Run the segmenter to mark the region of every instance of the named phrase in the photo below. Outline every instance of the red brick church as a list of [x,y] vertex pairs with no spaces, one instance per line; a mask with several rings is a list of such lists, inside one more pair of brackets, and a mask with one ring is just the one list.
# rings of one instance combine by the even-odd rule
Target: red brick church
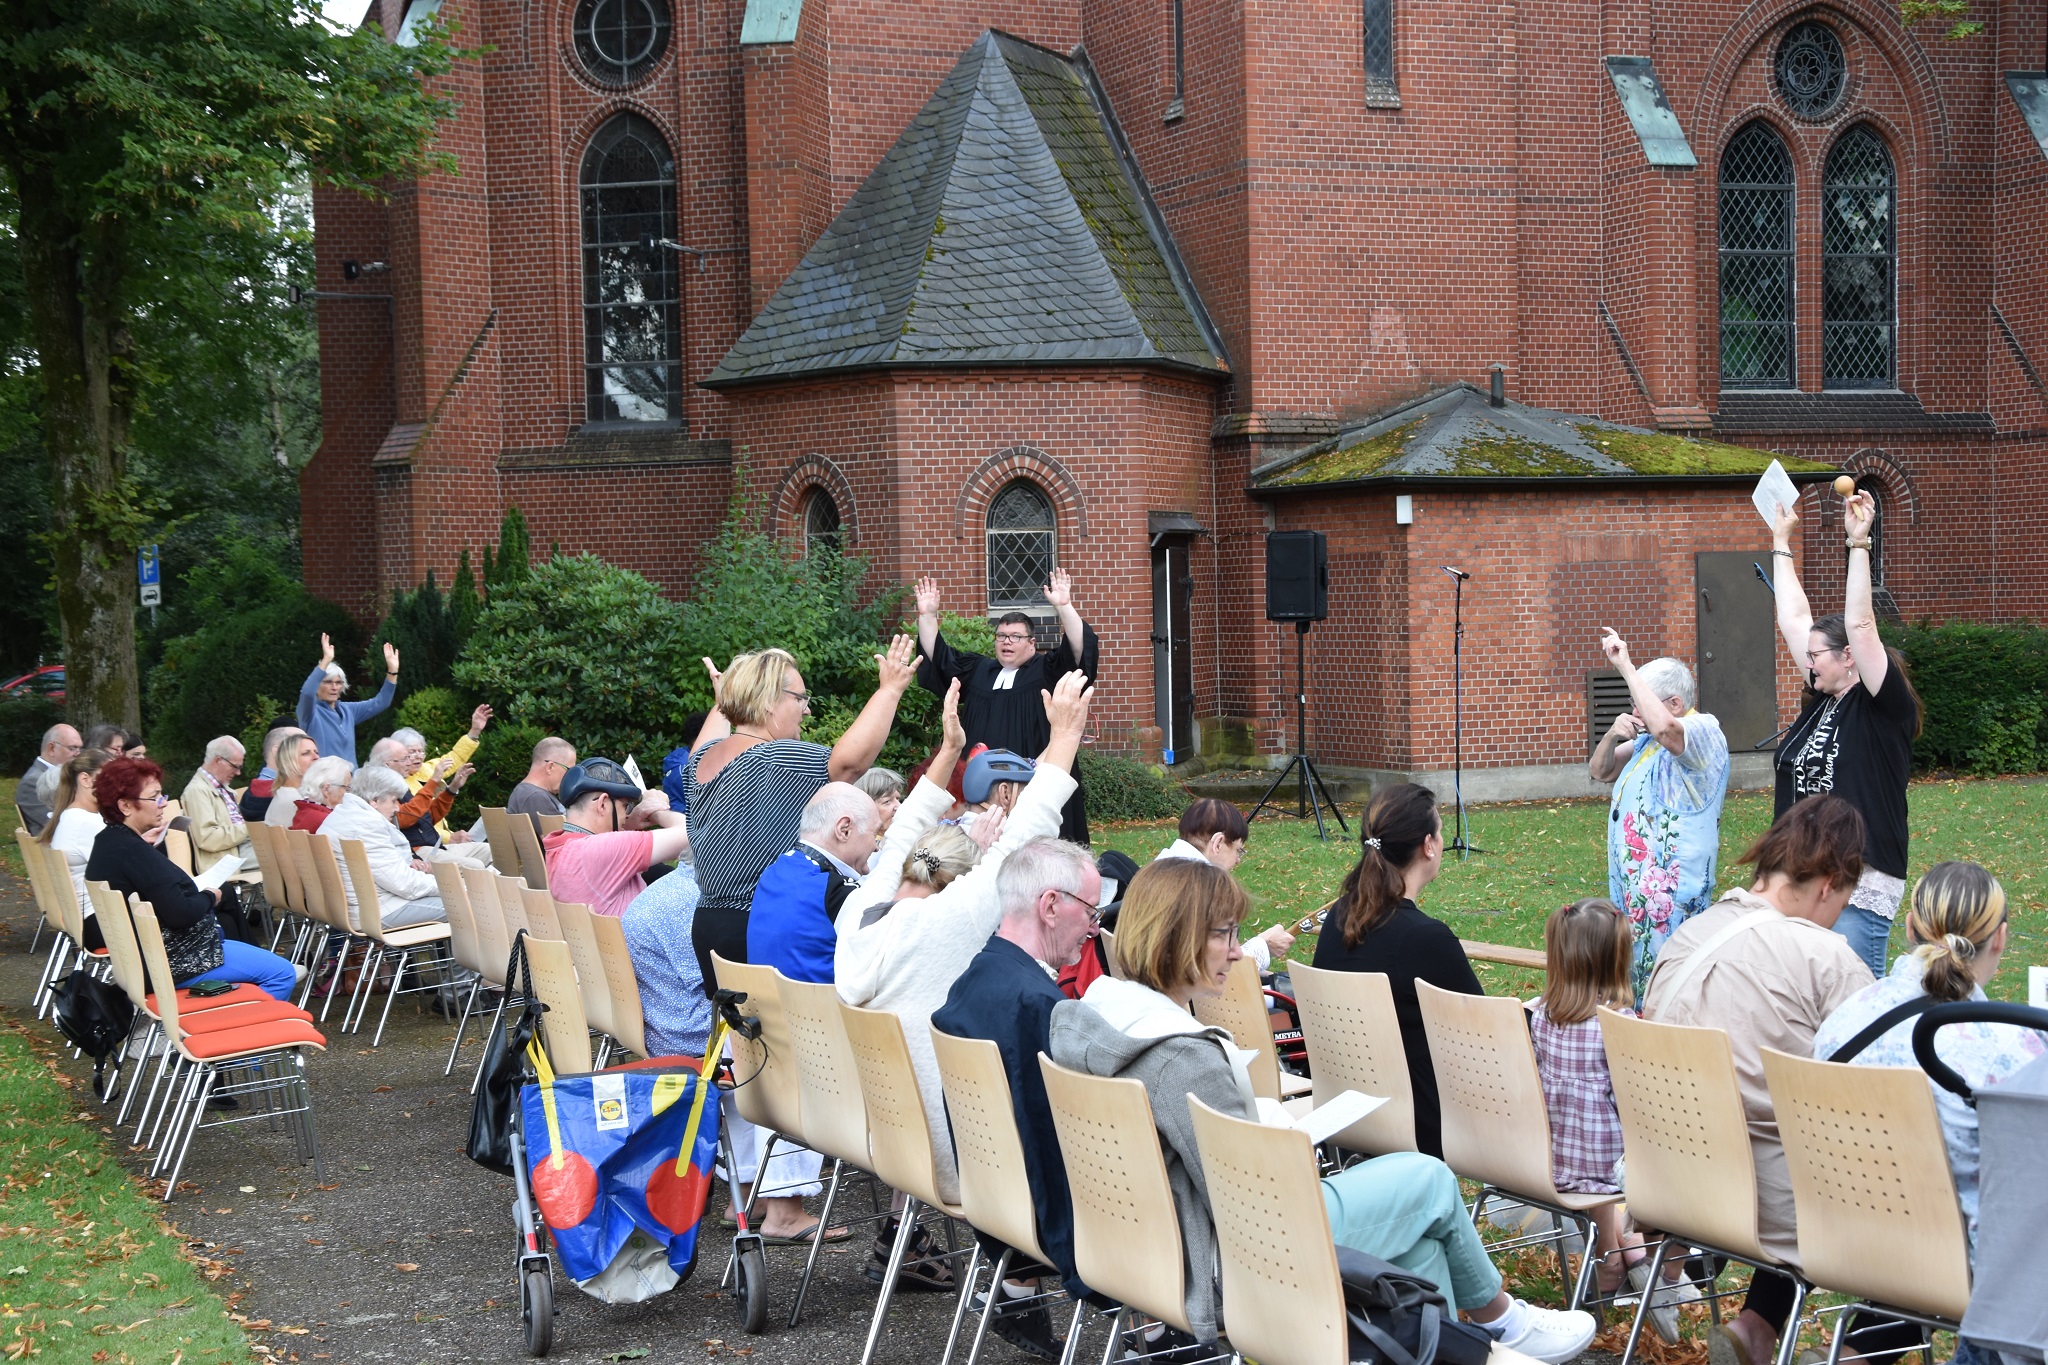
[[[1594,641],[1609,626],[1693,663],[1739,750],[1776,729],[1793,683],[1752,565],[1769,551],[1747,493],[1772,452],[1811,485],[1845,466],[1878,496],[1887,605],[1912,618],[2048,613],[2048,12],[1975,0],[1970,38],[1904,27],[1891,0],[386,0],[367,19],[399,42],[435,12],[482,50],[442,81],[459,106],[441,143],[460,171],[399,187],[385,203],[324,191],[316,197],[324,445],[303,477],[308,583],[365,618],[519,505],[539,542],[586,549],[684,591],[737,477],[764,494],[791,548],[829,538],[882,577],[941,576],[950,610],[1043,609],[1036,587],[1052,564],[1073,572],[1103,644],[1103,745],[1162,751],[1173,763],[1262,764],[1292,747],[1294,640],[1264,617],[1264,533],[1315,528],[1329,534],[1330,618],[1309,634],[1310,741],[1337,772],[1436,774],[1449,765],[1454,566],[1463,586],[1466,795],[1582,787],[1590,725],[1612,704]],[[1839,501],[1810,486],[1804,568],[1822,604],[1841,573]]]

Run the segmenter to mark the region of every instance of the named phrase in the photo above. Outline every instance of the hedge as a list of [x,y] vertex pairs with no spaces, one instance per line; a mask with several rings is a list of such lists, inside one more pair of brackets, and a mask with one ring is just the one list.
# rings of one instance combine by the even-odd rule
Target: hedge
[[0,766],[0,774],[17,777],[38,755],[43,733],[64,718],[62,708],[45,696],[33,695],[25,697],[0,700]]
[[2039,771],[2048,760],[2048,638],[2048,630],[2030,623],[1995,625],[1959,621],[1883,627],[1883,637],[1907,659],[1909,675],[1923,702],[1923,731],[1914,748],[1916,766],[1925,769],[1987,774]]

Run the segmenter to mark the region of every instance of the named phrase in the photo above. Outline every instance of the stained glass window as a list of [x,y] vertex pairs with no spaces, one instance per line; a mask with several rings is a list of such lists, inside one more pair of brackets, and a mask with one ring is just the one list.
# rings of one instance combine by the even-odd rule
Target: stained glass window
[[581,0],[574,18],[574,43],[579,60],[593,78],[607,85],[624,86],[637,82],[652,71],[666,51],[670,30],[670,16],[665,0]]
[[1892,160],[1880,136],[1866,126],[1849,129],[1834,145],[1825,164],[1822,198],[1823,280],[1823,385],[1827,388],[1884,388],[1892,386],[1895,330],[1895,239],[1896,179]]
[[1003,487],[990,502],[986,520],[988,604],[991,611],[1044,604],[1043,588],[1055,565],[1056,522],[1051,501],[1035,483],[1019,479]]
[[1363,54],[1368,104],[1376,99],[1398,103],[1395,63],[1394,0],[1363,0]]
[[1776,82],[1781,99],[1798,117],[1814,120],[1826,118],[1840,104],[1847,85],[1847,64],[1839,38],[1827,24],[1809,20],[1791,28],[1780,42],[1775,63]]
[[826,489],[820,487],[812,490],[804,504],[803,527],[803,541],[806,554],[827,554],[836,555],[842,552],[841,511],[833,497]]
[[593,138],[582,164],[581,187],[587,393],[586,416],[589,421],[659,421],[681,419],[681,308],[676,254],[658,241],[676,236],[675,169],[665,139],[653,125],[636,115],[622,114],[603,125]]
[[1794,346],[1793,176],[1790,155],[1782,138],[1768,125],[1757,121],[1738,131],[1721,156],[1719,184],[1719,234],[1721,386],[1787,388],[1792,387]]

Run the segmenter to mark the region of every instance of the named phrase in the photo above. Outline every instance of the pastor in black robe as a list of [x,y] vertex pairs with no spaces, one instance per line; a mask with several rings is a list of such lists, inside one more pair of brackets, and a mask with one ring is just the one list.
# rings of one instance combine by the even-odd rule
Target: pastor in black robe
[[[1095,680],[1100,643],[1093,628],[1083,623],[1083,648],[1077,660],[1064,631],[1053,651],[1040,651],[1017,669],[1009,689],[996,687],[1004,668],[995,657],[952,649],[940,632],[930,656],[919,665],[918,683],[942,698],[954,677],[962,681],[961,718],[969,749],[980,743],[1035,759],[1050,742],[1050,723],[1045,714],[1041,691],[1049,692],[1066,673],[1078,671]],[[1090,841],[1077,755],[1076,790],[1064,808],[1060,837],[1086,846]]]

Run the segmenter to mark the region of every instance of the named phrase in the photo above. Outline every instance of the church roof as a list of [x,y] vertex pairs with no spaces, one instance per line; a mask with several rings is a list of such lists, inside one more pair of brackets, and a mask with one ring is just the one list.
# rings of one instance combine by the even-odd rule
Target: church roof
[[1754,482],[1776,458],[1797,484],[1836,475],[1838,469],[1815,461],[1508,402],[1496,408],[1478,388],[1460,381],[1344,428],[1333,437],[1253,469],[1249,491],[1254,495],[1351,487],[1385,488],[1455,484],[1567,484],[1594,481],[1675,483]]
[[1161,364],[1219,374],[1229,370],[1226,357],[1084,58],[1070,58],[991,30],[977,40],[710,376],[705,388],[877,367],[1033,363]]

